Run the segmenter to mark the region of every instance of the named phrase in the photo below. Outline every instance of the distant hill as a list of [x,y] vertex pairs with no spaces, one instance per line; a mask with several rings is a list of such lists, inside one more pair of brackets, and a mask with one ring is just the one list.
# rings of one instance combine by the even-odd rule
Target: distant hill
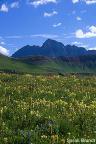
[[49,72],[51,70],[52,71],[56,70],[56,72],[67,73],[67,72],[70,73],[96,73],[96,55],[83,55],[85,56],[69,57],[63,57],[63,56],[51,58],[47,57],[40,56],[28,57],[22,58],[21,61],[26,63],[32,65],[36,66],[37,65],[46,69],[47,68]]
[[88,50],[87,53],[89,55],[96,55],[96,50]]
[[43,71],[40,69],[36,66],[28,64],[18,59],[12,58],[2,55],[0,55],[0,72],[16,73],[32,73],[36,72],[40,73]]
[[23,58],[25,57],[19,59],[7,57],[2,55],[0,55],[0,70],[1,72],[18,73],[22,73],[39,74],[54,74],[75,73],[95,73],[96,75],[96,55],[91,55],[75,57],[67,57],[59,56],[61,57],[52,58],[41,56],[27,57]]
[[11,73],[18,72],[25,72],[29,71],[30,73],[30,69],[33,67],[28,67],[28,65],[18,60],[5,56],[1,54],[0,55],[0,71],[3,72],[1,71],[9,72],[13,72]]
[[88,51],[86,49],[82,47],[78,47],[74,45],[69,45],[63,46],[65,45],[61,43],[54,40],[49,39],[45,41],[41,47],[37,46],[28,46],[30,45],[25,46],[17,51],[12,55],[12,57],[17,58],[25,57],[34,56],[38,56],[53,57],[60,57],[58,56],[70,57],[79,56],[91,54],[96,54],[96,53],[95,49],[93,52],[92,50]]

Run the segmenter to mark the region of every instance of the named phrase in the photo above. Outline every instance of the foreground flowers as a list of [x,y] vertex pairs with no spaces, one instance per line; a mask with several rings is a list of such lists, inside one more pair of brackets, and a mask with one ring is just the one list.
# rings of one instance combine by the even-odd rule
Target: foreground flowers
[[42,76],[22,75],[18,75],[0,74],[0,115],[1,121],[0,125],[1,131],[0,144],[14,143],[12,144],[19,143],[26,143],[30,142],[34,144],[36,143],[41,144],[49,144],[50,142],[57,143],[64,143],[68,140],[66,139],[81,138],[92,139],[96,137],[96,76],[85,77],[78,76],[80,77],[74,76]]

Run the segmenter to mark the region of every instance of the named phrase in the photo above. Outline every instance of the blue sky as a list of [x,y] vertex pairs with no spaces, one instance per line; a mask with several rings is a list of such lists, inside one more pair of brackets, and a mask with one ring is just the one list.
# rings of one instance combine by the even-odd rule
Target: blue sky
[[42,45],[42,44],[46,39],[50,38],[64,43],[64,45],[70,44],[74,44],[78,46],[82,46],[86,48],[87,49],[96,49],[96,0],[0,0],[0,53],[7,54],[5,55],[10,55],[20,48],[27,44],[32,45]]

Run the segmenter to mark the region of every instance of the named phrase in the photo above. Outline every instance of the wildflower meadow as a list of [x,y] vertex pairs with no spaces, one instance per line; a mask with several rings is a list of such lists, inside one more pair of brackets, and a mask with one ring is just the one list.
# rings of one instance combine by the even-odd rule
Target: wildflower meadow
[[[94,139],[95,141],[96,135],[96,76],[92,76],[66,75],[65,76],[55,75],[42,76],[42,75],[35,76],[27,74],[26,75],[12,74],[8,74],[2,73],[0,76],[0,134],[0,144],[65,144],[69,143],[68,140],[73,139]],[[88,143],[91,144],[91,142]]]

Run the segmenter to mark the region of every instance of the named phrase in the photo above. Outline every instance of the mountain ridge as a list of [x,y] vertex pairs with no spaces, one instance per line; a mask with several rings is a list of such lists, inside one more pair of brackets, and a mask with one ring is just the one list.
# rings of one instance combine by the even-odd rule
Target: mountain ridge
[[28,44],[26,48],[26,46],[16,52],[16,57],[14,54],[12,57],[8,57],[1,54],[0,55],[0,72],[18,73],[43,74],[56,74],[75,73],[85,73],[96,74],[96,51],[92,50],[88,51],[85,49],[81,47],[78,47],[74,45],[73,46],[69,45],[65,46],[61,43],[53,40],[47,39],[49,40],[45,41],[41,47],[37,46],[29,46]]
[[40,46],[32,45],[34,46],[27,45],[16,51],[12,56],[14,58],[18,58],[32,56],[39,56],[54,57],[60,57],[58,56],[71,57],[85,55],[91,54],[91,55],[95,53],[96,55],[96,51],[94,50],[86,50],[86,49],[82,47],[78,47],[74,45],[66,45],[66,46],[62,43],[55,40],[49,39],[47,39],[40,48]]

